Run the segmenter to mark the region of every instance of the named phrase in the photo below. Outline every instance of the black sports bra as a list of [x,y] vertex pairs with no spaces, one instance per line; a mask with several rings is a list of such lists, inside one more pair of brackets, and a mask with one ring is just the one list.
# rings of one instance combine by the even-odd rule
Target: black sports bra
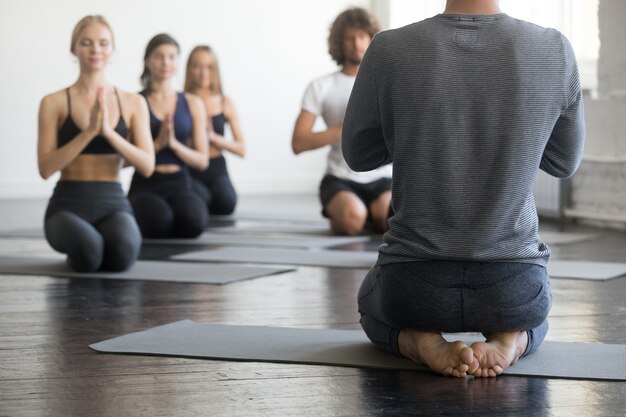
[[[61,127],[59,128],[57,138],[57,145],[59,148],[67,144],[78,135],[82,132],[76,125],[71,114],[71,101],[69,88],[66,89],[68,108],[68,115]],[[100,135],[98,135],[82,150],[81,154],[114,154],[118,152],[110,145],[107,139]],[[115,89],[115,94],[117,99],[120,115],[117,125],[114,130],[122,137],[127,138],[128,133],[128,129],[122,114],[122,107],[117,89]]]

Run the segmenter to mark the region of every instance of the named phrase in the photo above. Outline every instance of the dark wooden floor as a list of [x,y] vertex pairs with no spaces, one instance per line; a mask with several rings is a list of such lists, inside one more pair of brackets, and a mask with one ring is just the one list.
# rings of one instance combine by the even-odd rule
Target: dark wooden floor
[[[301,267],[291,273],[221,286],[13,276],[0,276],[0,416],[180,416],[199,415],[232,416],[391,416],[418,415],[483,416],[626,416],[626,383],[501,376],[491,380],[453,379],[423,373],[368,370],[338,367],[236,362],[99,354],[87,348],[90,343],[177,320],[189,318],[204,323],[214,323],[359,329],[355,296],[365,271]],[[626,278],[604,282],[552,280],[554,303],[548,340],[615,343],[626,344]],[[553,248],[554,258],[615,261],[626,261],[626,233],[594,231],[603,235],[596,240]],[[0,226],[6,228],[39,225],[42,202],[0,202],[1,218],[10,210],[14,220]],[[45,254],[49,249],[37,241],[1,239],[0,254]],[[290,207],[306,217],[316,218],[317,201],[312,199],[280,201],[281,215]],[[244,200],[243,207],[265,208],[269,212],[277,204],[276,200]],[[142,256],[153,259],[167,256],[173,250],[145,247]],[[576,226],[566,226],[567,231],[587,230]],[[545,224],[544,229],[558,229],[559,225]]]

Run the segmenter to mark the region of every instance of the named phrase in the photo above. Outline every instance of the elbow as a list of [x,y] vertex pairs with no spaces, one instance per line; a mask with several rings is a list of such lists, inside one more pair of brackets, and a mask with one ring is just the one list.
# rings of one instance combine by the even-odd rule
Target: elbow
[[297,155],[301,153],[306,150],[304,147],[305,139],[303,138],[301,133],[297,132],[297,128],[296,130],[293,134],[291,144],[292,150],[295,155]]
[[143,167],[142,169],[138,169],[139,174],[145,178],[148,178],[152,176],[154,172],[155,168],[155,166],[153,165],[151,166]]
[[42,169],[39,169],[39,173],[42,179],[47,181],[52,174],[52,173]]
[[561,179],[567,179],[573,177],[573,176],[577,170],[578,165],[570,166],[557,166],[549,164],[542,164],[541,169],[548,174],[553,177]]
[[565,169],[560,171],[556,177],[562,179],[568,179],[572,177],[573,177],[577,170],[577,168],[574,168],[570,169]]
[[298,141],[294,140],[292,142],[292,150],[295,155],[299,155],[301,153],[305,150],[301,144]]
[[39,174],[42,179],[47,180],[51,177],[54,172],[46,167],[42,164],[39,164],[38,168]]
[[146,178],[148,178],[153,175],[153,174],[155,170],[155,157],[154,153],[152,153],[146,163],[139,167],[136,167],[137,172],[141,175]]
[[357,161],[351,158],[344,154],[344,158],[349,168],[356,172],[361,172],[369,170],[370,169],[365,168],[360,164],[357,163]]
[[553,159],[549,159],[544,156],[540,164],[540,169],[547,173],[547,174],[556,178],[567,179],[573,177],[577,170],[580,164],[582,159],[582,154],[575,160],[571,160],[569,163],[564,161],[558,162]]
[[209,159],[207,158],[203,158],[202,160],[198,161],[198,162],[193,168],[199,171],[203,171],[207,169],[209,165]]

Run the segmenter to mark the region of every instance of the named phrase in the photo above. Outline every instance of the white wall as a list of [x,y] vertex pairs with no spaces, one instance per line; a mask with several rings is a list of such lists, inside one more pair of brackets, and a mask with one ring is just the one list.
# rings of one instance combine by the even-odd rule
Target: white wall
[[[142,59],[146,43],[155,33],[168,32],[178,40],[182,49],[178,84],[182,89],[184,65],[188,53],[195,44],[204,43],[211,45],[219,56],[225,90],[237,106],[248,147],[248,154],[244,161],[229,156],[229,165],[235,185],[241,193],[315,192],[324,169],[326,150],[310,152],[296,157],[291,152],[290,142],[293,125],[299,112],[301,97],[308,82],[315,77],[336,69],[326,51],[328,27],[338,12],[351,5],[368,6],[368,0],[318,0],[314,1],[292,0],[186,0],[182,1],[160,0],[0,0],[0,57],[0,146],[0,197],[44,197],[50,195],[56,176],[45,182],[38,177],[36,164],[37,110],[42,96],[71,84],[77,78],[77,66],[69,50],[70,37],[73,26],[85,14],[102,14],[108,18],[113,28],[117,47],[109,72],[109,81],[123,89],[136,91],[140,88],[138,78],[142,68]],[[124,172],[125,183],[132,172]]]

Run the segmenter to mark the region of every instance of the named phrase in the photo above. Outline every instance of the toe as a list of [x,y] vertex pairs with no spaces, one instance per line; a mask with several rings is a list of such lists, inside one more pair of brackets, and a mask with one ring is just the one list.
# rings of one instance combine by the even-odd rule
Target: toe
[[440,373],[445,376],[449,376],[453,374],[453,368],[451,367],[447,367]]
[[469,367],[468,372],[468,373],[473,374],[479,369],[479,363],[477,359],[474,359]]

